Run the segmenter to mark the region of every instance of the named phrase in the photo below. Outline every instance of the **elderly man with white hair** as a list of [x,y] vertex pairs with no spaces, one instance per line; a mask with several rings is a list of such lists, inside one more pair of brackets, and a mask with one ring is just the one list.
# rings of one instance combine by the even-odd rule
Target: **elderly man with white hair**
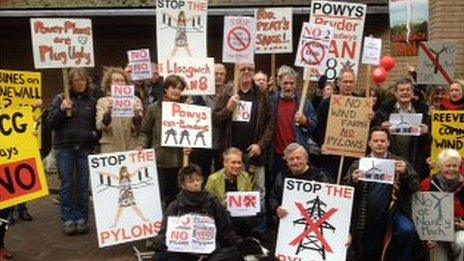
[[449,192],[454,194],[454,205],[455,227],[455,238],[454,242],[433,242],[429,244],[429,248],[436,248],[436,260],[451,260],[460,261],[464,260],[464,181],[464,177],[460,174],[460,169],[462,162],[460,153],[453,149],[445,149],[438,155],[438,161],[439,173],[436,174],[424,180],[421,184],[421,190],[426,191]]

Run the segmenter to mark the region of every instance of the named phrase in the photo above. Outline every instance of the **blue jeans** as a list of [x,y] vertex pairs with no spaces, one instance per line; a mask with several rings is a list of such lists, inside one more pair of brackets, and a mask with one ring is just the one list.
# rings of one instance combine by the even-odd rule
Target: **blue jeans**
[[[84,220],[86,223],[88,219],[89,182],[88,151],[80,150],[76,148],[59,148],[56,155],[57,161],[57,166],[60,174],[61,182],[61,206],[62,218],[63,222],[70,221]],[[76,186],[76,194],[73,193],[73,186]],[[75,169],[76,177],[74,180],[73,175]]]
[[395,260],[402,261],[406,261],[413,260],[413,248],[415,243],[417,239],[416,234],[417,234],[412,220],[405,215],[399,212],[397,212],[394,217],[394,233],[392,249],[393,251],[392,256],[395,257]]

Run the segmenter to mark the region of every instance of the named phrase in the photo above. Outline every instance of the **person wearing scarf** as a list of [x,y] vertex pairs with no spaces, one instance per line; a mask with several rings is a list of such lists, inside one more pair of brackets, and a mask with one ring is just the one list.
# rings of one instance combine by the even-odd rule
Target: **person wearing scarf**
[[450,84],[449,92],[448,96],[443,102],[441,107],[439,108],[442,110],[464,110],[464,80],[462,80],[456,79],[455,81]]

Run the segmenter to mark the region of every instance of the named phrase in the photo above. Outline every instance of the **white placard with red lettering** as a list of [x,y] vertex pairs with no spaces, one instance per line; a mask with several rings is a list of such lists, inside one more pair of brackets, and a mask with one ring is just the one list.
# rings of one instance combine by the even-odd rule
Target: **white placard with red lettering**
[[247,101],[239,100],[236,108],[233,113],[232,117],[232,121],[238,121],[245,122],[249,122],[251,118],[252,108],[253,103],[251,101]]
[[30,21],[34,65],[35,69],[50,68],[91,67],[94,67],[93,34],[91,19],[61,18],[31,18]]
[[382,39],[380,38],[368,37],[364,37],[364,42],[362,56],[362,63],[376,66],[379,65],[380,60],[382,43]]
[[181,216],[169,216],[167,219],[166,244],[168,251],[175,252],[181,252],[203,254],[211,254],[216,248],[216,230],[215,221],[211,217],[195,214],[188,214]]
[[113,102],[112,107],[112,117],[134,117],[135,90],[134,85],[111,85],[111,93]]
[[256,40],[256,22],[255,18],[251,17],[224,17],[224,24],[223,47],[223,63],[254,63],[254,51]]
[[343,2],[321,1],[316,1],[311,2],[310,23],[318,25],[324,25],[333,27],[334,31],[334,36],[331,43],[329,52],[330,56],[328,61],[319,68],[319,75],[326,75],[329,81],[333,81],[337,77],[341,70],[352,69],[357,76],[362,43],[363,43],[363,33],[365,18],[367,11],[367,6],[362,4]]
[[132,80],[139,80],[148,79],[152,78],[152,69],[149,49],[140,49],[138,50],[133,50],[127,51],[128,61],[129,65],[131,69],[131,76]]
[[420,126],[422,122],[423,114],[419,113],[392,113],[389,117],[389,122],[391,125],[389,129],[390,134],[394,135],[411,136],[421,136],[421,130]]
[[232,217],[252,216],[256,216],[261,210],[260,201],[260,195],[258,191],[248,191],[246,192],[227,192],[226,195],[227,209]]
[[392,184],[394,183],[395,173],[395,160],[388,159],[372,158],[362,158],[359,162],[359,169],[363,171],[363,175],[358,179],[365,181]]
[[174,74],[181,76],[185,79],[187,85],[182,94],[185,95],[211,95],[215,94],[215,81],[214,58],[179,58],[177,59],[172,59],[163,61],[158,65],[159,74],[165,77],[169,75]]
[[211,108],[204,106],[193,105],[173,102],[162,102],[162,109],[161,146],[168,147],[206,148],[212,148],[212,131]]
[[162,216],[162,210],[159,191],[159,187],[154,149],[147,149],[142,151],[131,151],[103,154],[89,155],[88,159],[97,233],[99,247],[103,247],[149,238],[155,237],[161,228]]
[[259,54],[280,53],[293,53],[293,44],[292,31],[293,25],[292,8],[259,8],[255,10],[256,26],[256,42],[255,53]]
[[332,27],[311,24],[304,21],[302,28],[298,49],[296,56],[295,62],[295,66],[303,67],[311,70],[315,70],[315,73],[311,73],[317,75],[317,69],[322,65],[326,64],[329,54],[330,43],[333,36],[333,31]]
[[345,260],[347,249],[345,245],[348,241],[352,205],[354,194],[354,188],[352,187],[294,179],[286,178],[284,183],[282,205],[288,212],[286,216],[280,220],[275,253],[279,260]]

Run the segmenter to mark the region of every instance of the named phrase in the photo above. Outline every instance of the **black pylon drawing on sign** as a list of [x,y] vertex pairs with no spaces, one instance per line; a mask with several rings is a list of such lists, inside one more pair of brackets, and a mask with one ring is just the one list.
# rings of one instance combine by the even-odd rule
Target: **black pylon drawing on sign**
[[166,136],[164,143],[168,143],[169,137],[172,136],[174,140],[175,144],[178,144],[176,136],[177,134],[176,130],[172,128],[169,129],[165,132]]
[[445,198],[449,196],[448,194],[447,194],[440,198],[438,198],[435,194],[431,193],[431,196],[437,200],[437,202],[434,207],[434,209],[438,209],[438,215],[437,220],[443,220],[442,205],[444,205],[440,202]]
[[190,134],[187,130],[183,130],[181,133],[180,144],[183,144],[184,138],[187,140],[189,146],[190,145],[191,145],[190,139],[189,138]]
[[198,132],[195,139],[194,144],[195,146],[197,143],[198,139],[201,139],[204,147],[205,145],[206,147],[205,139],[204,135],[202,131]]
[[341,62],[342,67],[340,71],[342,72],[347,71],[352,71],[355,64],[350,62],[350,60],[347,60],[345,63]]
[[[152,185],[153,183],[153,179],[149,174],[148,167],[144,167],[139,169],[138,168],[135,172],[138,174],[136,175],[137,179],[132,180],[131,187],[131,188],[136,189]],[[113,184],[112,182],[112,178],[115,178],[110,175],[106,174],[104,174],[108,172],[100,172],[99,175],[99,183],[97,186],[97,193],[98,193],[102,192],[110,188],[120,188],[121,184]],[[136,181],[138,182],[133,182]]]
[[[324,260],[326,260],[326,252],[327,250],[324,243],[319,236],[309,233],[305,236],[306,242],[305,240],[301,240],[298,245],[295,254],[298,255],[302,251],[306,250],[315,251],[319,253]],[[305,209],[316,223],[319,219],[324,218],[327,212],[323,208],[327,207],[327,204],[320,200],[319,196],[316,196],[316,198],[312,200],[306,202],[307,205],[313,204],[310,207]],[[307,217],[303,217],[293,221],[293,225],[305,225],[304,232],[311,228],[314,224],[308,223]],[[332,230],[333,233],[336,229],[336,228],[328,222],[324,221],[317,229],[323,238],[324,233],[324,229]]]
[[439,64],[440,56],[441,53],[447,51],[448,48],[446,47],[444,47],[439,51],[438,52],[429,47],[429,50],[435,55],[434,60],[434,74],[437,74],[438,72],[438,68],[437,64]]

